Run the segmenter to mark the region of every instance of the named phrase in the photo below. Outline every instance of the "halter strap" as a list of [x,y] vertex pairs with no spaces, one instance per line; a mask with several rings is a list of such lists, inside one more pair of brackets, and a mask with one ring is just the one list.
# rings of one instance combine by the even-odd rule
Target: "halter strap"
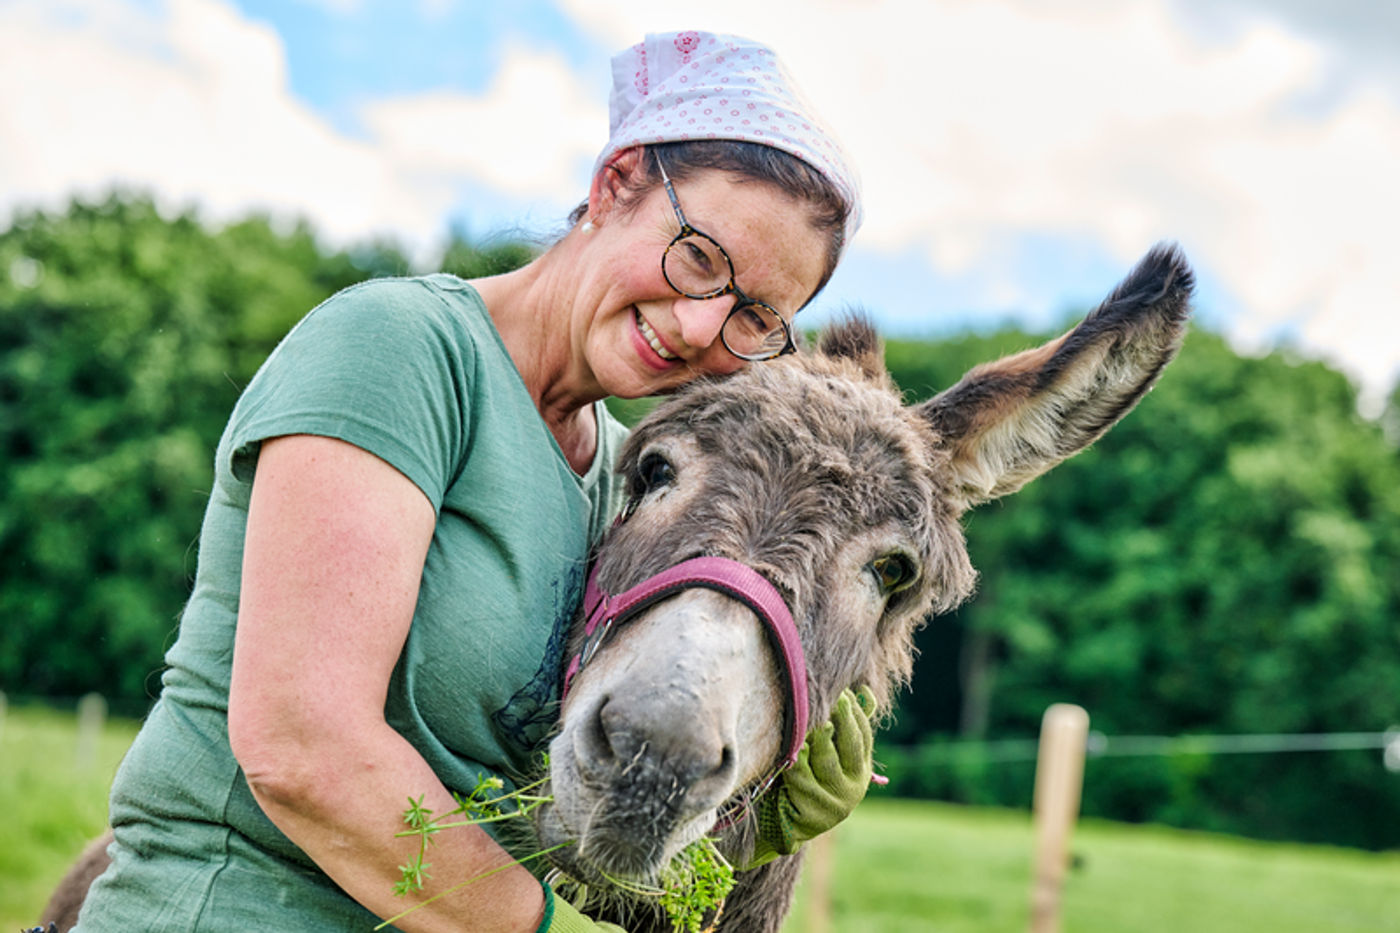
[[703,587],[715,590],[743,602],[763,621],[777,651],[787,680],[789,701],[787,713],[788,741],[781,769],[794,764],[806,737],[809,714],[805,657],[792,615],[778,591],[766,578],[742,563],[723,557],[700,557],[681,562],[647,579],[616,596],[607,593],[597,584],[597,566],[590,572],[585,591],[585,640],[582,649],[570,661],[565,671],[563,691],[566,696],[572,679],[597,651],[613,624],[624,622],[657,602],[688,588]]

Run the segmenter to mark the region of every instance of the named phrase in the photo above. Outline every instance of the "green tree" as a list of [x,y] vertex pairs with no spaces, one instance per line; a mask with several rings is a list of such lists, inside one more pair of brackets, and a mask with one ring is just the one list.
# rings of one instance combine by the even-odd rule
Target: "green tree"
[[[1382,731],[1400,716],[1400,460],[1378,424],[1357,416],[1355,391],[1341,375],[1318,363],[1300,363],[1279,352],[1259,359],[1238,357],[1217,335],[1194,333],[1153,394],[1098,444],[1010,498],[969,515],[966,534],[981,577],[977,599],[923,632],[921,668],[902,728],[909,738],[953,730],[969,736],[1034,736],[1044,707],[1059,700],[1084,704],[1098,729],[1110,734]],[[1377,754],[1091,763],[1086,811],[1303,839],[1320,838],[1372,846],[1400,844],[1400,782],[1382,770]],[[946,385],[954,376],[902,370],[899,354],[891,355],[900,384]],[[920,707],[926,676],[938,678],[930,694],[946,698],[943,707]],[[954,710],[946,704],[948,679],[957,680]],[[1008,794],[1028,795],[1028,772]]]
[[[305,313],[338,289],[374,276],[405,274],[410,266],[394,243],[378,242],[344,251],[323,250],[305,224],[285,229],[257,215],[214,231],[191,213],[163,218],[149,198],[120,192],[99,203],[74,203],[65,213],[21,212],[0,236],[0,558],[5,568],[0,597],[0,688],[17,693],[68,697],[98,689],[128,708],[139,709],[157,688],[160,657],[173,638],[195,565],[198,529],[212,475],[212,452],[239,392],[281,337]],[[481,251],[458,238],[447,256],[458,268],[501,271],[528,258],[528,250],[506,243]]]
[[[1108,735],[1231,732],[1378,731],[1400,722],[1400,472],[1397,387],[1380,422],[1357,416],[1355,390],[1335,371],[1282,354],[1241,358],[1216,335],[1196,331],[1154,392],[1100,443],[1018,493],[967,517],[969,547],[982,576],[977,599],[922,631],[914,690],[902,698],[892,743],[924,744],[895,785],[907,792],[1024,806],[1032,768],[939,756],[949,736],[1032,737],[1046,704],[1080,702]],[[392,242],[326,251],[304,225],[285,228],[259,216],[214,230],[189,213],[165,219],[146,197],[121,194],[59,213],[21,212],[0,242],[0,690],[63,697],[98,689],[134,712],[147,703],[188,591],[215,444],[242,386],[296,319],[336,290],[370,277],[411,271]],[[1091,760],[1083,805],[1091,814],[1378,847],[1400,845],[1400,781],[1370,753]],[[890,341],[887,361],[911,402],[949,385],[973,364],[1036,344],[1041,338],[1009,329],[939,341]],[[482,246],[456,234],[441,267],[467,277],[507,271],[532,257],[535,245],[504,242]],[[631,420],[650,407],[641,400],[616,409]]]
[[193,565],[195,538],[222,416],[268,350],[301,312],[356,275],[349,257],[323,258],[306,228],[276,234],[265,220],[253,219],[210,234],[191,213],[164,220],[148,199],[115,194],[100,204],[74,204],[66,214],[21,213],[0,239],[0,320],[0,554],[7,576],[0,594],[0,683],[17,692],[70,695],[98,688],[128,702],[146,696],[164,644],[173,632]]

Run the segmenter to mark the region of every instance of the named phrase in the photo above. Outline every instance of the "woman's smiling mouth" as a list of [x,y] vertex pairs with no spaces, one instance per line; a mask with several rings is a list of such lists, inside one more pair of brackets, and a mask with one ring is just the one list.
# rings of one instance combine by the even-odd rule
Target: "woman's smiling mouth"
[[641,314],[640,310],[634,309],[634,317],[639,331],[643,338],[658,356],[667,361],[676,361],[680,358],[664,346],[658,336]]

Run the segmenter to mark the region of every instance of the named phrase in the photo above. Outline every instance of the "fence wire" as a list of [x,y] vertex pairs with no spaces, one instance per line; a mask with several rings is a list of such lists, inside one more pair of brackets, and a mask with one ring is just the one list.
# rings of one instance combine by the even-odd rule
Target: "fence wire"
[[[1290,753],[1381,749],[1384,766],[1390,771],[1400,773],[1400,725],[1381,732],[1303,733],[1293,734],[1240,734],[1168,736],[1132,735],[1112,736],[1092,730],[1086,739],[1086,754],[1090,759],[1115,757]],[[981,740],[962,740],[923,748],[923,754],[946,755],[950,758],[968,756],[991,762],[1035,761],[1038,753],[1038,741],[1033,739]]]

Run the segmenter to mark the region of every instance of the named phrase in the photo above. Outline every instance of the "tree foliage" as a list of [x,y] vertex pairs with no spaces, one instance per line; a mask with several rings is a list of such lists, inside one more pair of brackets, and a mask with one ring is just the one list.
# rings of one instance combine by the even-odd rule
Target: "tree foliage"
[[[970,551],[981,574],[977,598],[921,633],[922,664],[899,726],[906,742],[954,732],[965,737],[1034,736],[1050,702],[1076,702],[1090,711],[1095,728],[1109,735],[1382,732],[1400,722],[1400,458],[1378,423],[1358,417],[1355,389],[1336,371],[1280,353],[1241,358],[1218,336],[1197,331],[1142,405],[1095,446],[1004,501],[977,510],[966,520]],[[1368,846],[1400,846],[1400,776],[1385,772],[1378,752],[1091,762],[1084,796],[1087,812],[1300,839],[1324,839]],[[1019,346],[1011,334],[934,346],[894,344],[889,355],[897,380],[918,392],[952,383],[969,363]],[[965,780],[943,781],[945,794],[976,796],[986,775],[974,769]],[[1029,770],[992,796],[1004,803],[1028,796]]]
[[[922,747],[890,763],[896,789],[963,800],[1025,805],[1031,768],[940,755],[951,737],[1032,737],[1049,702],[1080,702],[1106,734],[1382,731],[1400,720],[1400,388],[1379,422],[1357,416],[1355,390],[1336,371],[1282,354],[1242,358],[1216,335],[1197,331],[1145,402],[1097,445],[1013,496],[972,513],[965,524],[981,590],[969,605],[923,630],[915,683],[885,744]],[[286,228],[258,216],[216,230],[192,214],[164,218],[146,197],[117,194],[100,203],[74,203],[65,213],[20,213],[0,242],[0,690],[68,698],[95,689],[133,712],[148,702],[190,584],[215,444],[240,389],[291,324],[331,292],[365,278],[408,272],[408,262],[392,243],[328,252],[305,227]],[[1378,752],[1331,754],[1092,760],[1085,789],[1086,812],[1280,837],[1400,847],[1400,777],[1383,771]],[[890,341],[888,363],[912,402],[951,384],[971,365],[1037,343],[1040,337],[1007,330],[938,341]],[[468,277],[511,269],[533,255],[530,245],[503,243],[484,249],[457,235],[443,256],[441,267]],[[646,409],[645,401],[618,407],[629,418]]]
[[[303,225],[285,231],[259,216],[213,231],[189,213],[166,220],[148,198],[117,193],[99,204],[75,202],[65,214],[21,213],[0,237],[0,559],[5,569],[0,601],[0,689],[61,697],[98,689],[126,707],[139,706],[154,692],[162,652],[172,639],[194,568],[198,530],[211,480],[213,449],[241,388],[290,326],[333,291],[370,277],[407,272],[406,258],[391,244],[380,243],[349,251],[326,252]],[[471,246],[454,242],[450,253],[459,264],[473,261]]]

